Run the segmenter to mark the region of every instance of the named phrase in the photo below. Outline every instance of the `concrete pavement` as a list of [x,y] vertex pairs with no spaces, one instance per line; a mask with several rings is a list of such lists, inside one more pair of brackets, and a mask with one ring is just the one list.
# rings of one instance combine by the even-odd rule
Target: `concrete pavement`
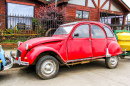
[[[35,72],[35,67],[17,67],[4,71],[0,72],[0,86],[130,86],[130,57],[126,57],[125,59],[120,59],[120,61],[117,68],[115,69],[109,69],[105,67],[105,60],[103,59],[98,60],[94,62],[87,64],[71,66],[71,68],[65,67],[60,67],[60,69],[57,77],[49,80],[41,80],[37,75]],[[10,50],[5,50],[6,54],[9,53]],[[16,52],[16,50],[13,50],[13,52]]]

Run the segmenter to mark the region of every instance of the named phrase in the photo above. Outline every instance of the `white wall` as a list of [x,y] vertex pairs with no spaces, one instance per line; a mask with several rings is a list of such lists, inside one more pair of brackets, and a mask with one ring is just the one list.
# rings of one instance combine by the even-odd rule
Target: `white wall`
[[86,0],[71,0],[67,2],[70,4],[72,4],[84,6],[86,5]]

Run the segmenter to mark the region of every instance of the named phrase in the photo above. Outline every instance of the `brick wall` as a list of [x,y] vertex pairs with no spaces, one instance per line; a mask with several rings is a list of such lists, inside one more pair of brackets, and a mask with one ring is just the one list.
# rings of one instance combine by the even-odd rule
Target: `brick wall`
[[5,0],[0,0],[0,12],[5,12]]

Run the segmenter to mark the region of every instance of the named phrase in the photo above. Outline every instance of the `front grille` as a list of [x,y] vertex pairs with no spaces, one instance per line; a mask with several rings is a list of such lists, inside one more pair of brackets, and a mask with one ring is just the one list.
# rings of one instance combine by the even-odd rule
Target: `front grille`
[[16,57],[21,57],[21,51],[19,50],[17,50]]

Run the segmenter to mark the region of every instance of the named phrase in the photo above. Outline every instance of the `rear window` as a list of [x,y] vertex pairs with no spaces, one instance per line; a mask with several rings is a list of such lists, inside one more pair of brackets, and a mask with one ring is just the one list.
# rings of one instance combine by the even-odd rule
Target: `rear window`
[[95,25],[91,25],[91,32],[92,38],[105,38],[105,33],[104,32],[100,27]]
[[109,30],[111,29],[105,26],[103,26],[104,29],[107,35],[107,37],[111,37],[110,38],[114,37],[114,36],[111,30]]

